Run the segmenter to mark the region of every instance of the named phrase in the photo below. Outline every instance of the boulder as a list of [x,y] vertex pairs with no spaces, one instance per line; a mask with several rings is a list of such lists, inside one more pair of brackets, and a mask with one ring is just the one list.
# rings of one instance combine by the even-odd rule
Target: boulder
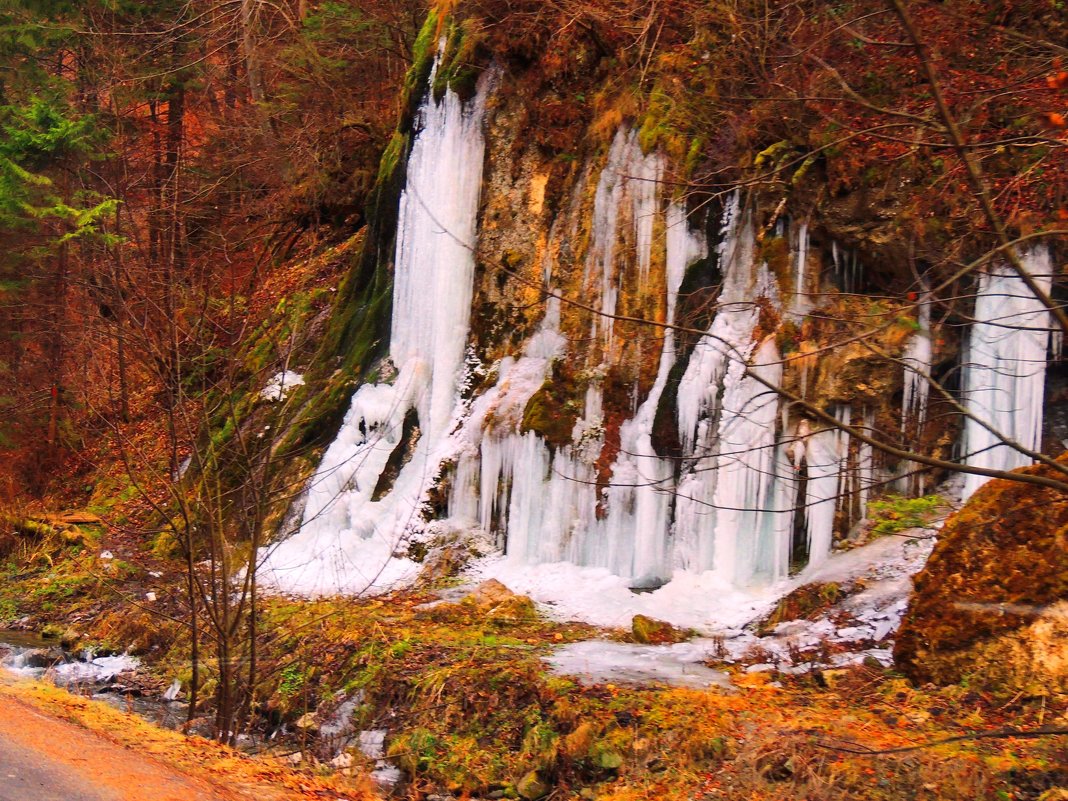
[[488,610],[515,596],[515,594],[499,581],[495,579],[490,579],[480,584],[462,600],[463,604],[484,610]]
[[530,771],[516,784],[516,792],[519,796],[526,801],[536,801],[548,794],[550,788],[540,777],[537,771]]
[[460,601],[461,606],[482,616],[488,620],[500,623],[520,622],[534,619],[536,615],[535,607],[530,597],[515,594],[499,581],[491,579],[479,585]]
[[536,618],[536,609],[533,602],[529,597],[521,595],[514,595],[492,608],[486,613],[486,618],[491,621],[502,623],[531,621]]
[[316,732],[319,728],[319,723],[314,713],[310,712],[301,716],[294,724],[296,728],[308,732]]
[[351,768],[355,761],[353,755],[347,751],[343,751],[333,758],[329,763],[331,767],[340,770]]
[[[962,509],[947,521],[926,567],[915,577],[915,588],[896,640],[894,655],[896,667],[914,681],[947,684],[967,679],[969,686],[1007,690],[1068,692],[1068,492],[1009,480],[994,480],[981,487]],[[1035,465],[1016,472],[1065,479],[1052,468]]]
[[29,668],[49,668],[66,660],[64,654],[59,650],[51,648],[39,648],[25,652],[22,657],[22,661],[25,666]]
[[633,642],[644,644],[665,644],[683,642],[689,639],[693,635],[690,631],[677,628],[669,623],[639,614],[632,617],[632,627],[631,638]]
[[757,624],[757,635],[764,636],[771,634],[779,624],[797,620],[815,620],[832,608],[846,594],[842,586],[834,582],[816,582],[803,585],[794,589],[780,600],[770,614]]

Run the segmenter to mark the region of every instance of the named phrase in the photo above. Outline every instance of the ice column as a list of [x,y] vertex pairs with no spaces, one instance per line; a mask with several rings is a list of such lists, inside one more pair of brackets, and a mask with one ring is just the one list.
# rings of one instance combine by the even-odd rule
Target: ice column
[[[964,441],[965,464],[1000,470],[1009,470],[1032,463],[1031,458],[1005,443],[1010,440],[1027,449],[1038,450],[1041,444],[1045,375],[1050,337],[1050,316],[1047,309],[1012,268],[1003,264],[992,267],[980,277],[964,372],[964,400],[971,416],[965,420]],[[1047,246],[1039,246],[1021,254],[1020,260],[1037,285],[1048,294],[1052,276],[1052,260]],[[964,498],[970,497],[989,478],[965,473]]]
[[923,428],[926,417],[930,386],[928,378],[932,368],[932,347],[930,326],[931,316],[930,303],[926,300],[919,305],[917,314],[919,330],[910,338],[902,359],[905,363],[904,374],[904,386],[902,406],[902,431],[906,434],[911,422],[914,434]]
[[[833,539],[835,517],[842,496],[848,452],[848,435],[839,428],[831,426],[810,436],[806,441],[805,452],[807,475],[805,506],[806,528],[809,550],[809,565],[817,565],[824,561],[830,552]],[[849,426],[851,421],[851,409],[847,405],[835,408],[835,417],[841,425]]]
[[678,429],[684,452],[692,455],[692,462],[679,483],[676,503],[675,526],[678,565],[694,572],[713,570],[728,584],[745,584],[759,574],[771,578],[786,572],[784,537],[788,537],[788,509],[780,506],[789,493],[781,492],[784,461],[779,452],[776,432],[779,414],[778,396],[757,378],[776,385],[782,378],[781,361],[773,337],[756,344],[754,339],[760,319],[759,298],[778,306],[777,287],[765,264],[754,262],[754,237],[751,221],[735,195],[726,209],[719,259],[724,281],[718,310],[707,335],[696,346],[678,388]]
[[795,317],[802,318],[810,311],[812,304],[811,300],[806,291],[808,254],[809,244],[808,222],[803,222],[798,226],[793,251],[794,277],[794,296],[791,310]]

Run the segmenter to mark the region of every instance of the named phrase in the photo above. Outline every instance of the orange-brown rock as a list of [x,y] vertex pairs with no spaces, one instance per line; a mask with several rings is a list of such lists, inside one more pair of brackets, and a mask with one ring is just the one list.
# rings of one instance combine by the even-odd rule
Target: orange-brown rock
[[[944,684],[967,680],[971,686],[998,687],[1007,689],[1068,691],[1068,492],[1008,480],[995,480],[985,485],[946,523],[934,552],[915,581],[915,590],[896,642],[895,663],[910,679]],[[1018,472],[1062,478],[1053,468],[1033,465]]]

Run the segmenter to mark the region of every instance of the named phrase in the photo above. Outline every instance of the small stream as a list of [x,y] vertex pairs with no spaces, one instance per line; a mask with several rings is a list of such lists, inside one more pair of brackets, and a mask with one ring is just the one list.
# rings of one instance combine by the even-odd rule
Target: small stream
[[0,629],[0,667],[19,676],[47,681],[74,693],[105,702],[118,709],[135,714],[158,726],[175,730],[186,722],[186,705],[177,699],[178,688],[173,686],[161,696],[146,696],[135,686],[124,682],[124,678],[140,667],[140,660],[127,654],[98,656],[88,649],[75,654],[67,653],[53,641],[44,639],[35,633]]

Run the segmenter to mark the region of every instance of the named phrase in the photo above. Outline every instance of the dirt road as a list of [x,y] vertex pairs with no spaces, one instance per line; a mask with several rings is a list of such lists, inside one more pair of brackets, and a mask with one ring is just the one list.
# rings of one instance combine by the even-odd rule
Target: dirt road
[[0,698],[0,801],[235,801],[246,796],[233,795],[221,787],[183,774],[146,756],[110,742],[73,724],[47,716],[14,698]]

